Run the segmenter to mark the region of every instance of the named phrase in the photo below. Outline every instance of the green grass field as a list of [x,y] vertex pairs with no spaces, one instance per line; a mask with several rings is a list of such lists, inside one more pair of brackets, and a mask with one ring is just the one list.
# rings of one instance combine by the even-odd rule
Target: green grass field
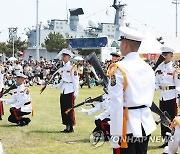
[[[65,128],[61,123],[61,120],[59,108],[59,96],[60,90],[50,88],[49,86],[40,96],[39,91],[41,87],[37,86],[35,87],[31,87],[31,95],[32,101],[34,108],[34,117],[31,117],[31,123],[27,126],[23,127],[19,127],[15,126],[7,121],[7,117],[9,116],[9,110],[10,106],[8,105],[5,106],[5,114],[2,121],[0,121],[0,137],[3,147],[5,154],[47,154],[51,153],[56,154],[77,154],[81,153],[86,154],[98,154],[102,153],[104,154],[108,154],[112,153],[109,143],[105,143],[101,146],[97,148],[93,148],[89,141],[89,137],[91,133],[95,126],[94,123],[94,115],[90,116],[77,112],[81,109],[75,109],[76,119],[77,124],[75,127],[75,133],[66,134],[59,132]],[[76,103],[80,103],[86,98],[90,96],[93,97],[97,96],[103,93],[102,87],[94,87],[90,89],[83,87],[83,89],[80,89],[79,97],[76,101]],[[160,142],[158,143],[150,143],[148,153],[151,154],[161,154],[163,149],[156,148],[163,143]],[[152,136],[161,134],[160,133],[159,125],[156,130]],[[157,93],[155,96],[155,101],[158,102]]]

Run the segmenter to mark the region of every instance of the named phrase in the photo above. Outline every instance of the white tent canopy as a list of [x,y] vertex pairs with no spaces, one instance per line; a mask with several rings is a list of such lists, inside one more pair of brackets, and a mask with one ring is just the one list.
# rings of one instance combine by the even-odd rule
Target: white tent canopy
[[54,59],[61,59],[62,55],[62,54],[61,50],[56,56]]
[[81,56],[77,55],[79,56],[76,56],[72,59],[79,60],[84,60]]
[[14,57],[11,57],[7,60],[10,61],[16,61],[18,59]]
[[145,34],[145,39],[143,39],[143,40],[138,51],[139,54],[148,54],[146,53],[155,54],[160,54],[162,52],[160,48],[163,46],[160,42],[158,42],[154,36],[148,31],[146,31]]

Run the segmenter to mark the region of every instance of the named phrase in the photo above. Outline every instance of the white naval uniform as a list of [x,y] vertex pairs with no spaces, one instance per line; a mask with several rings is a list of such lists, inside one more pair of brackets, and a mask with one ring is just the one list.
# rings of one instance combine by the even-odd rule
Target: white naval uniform
[[74,70],[72,65],[71,64],[69,60],[67,63],[65,63],[63,67],[59,69],[59,73],[60,73],[62,79],[61,80],[59,84],[53,85],[54,88],[60,88],[62,89],[61,93],[66,94],[68,94],[74,92],[75,99],[76,98],[78,97],[79,87],[79,78],[77,73],[78,72]]
[[0,69],[0,93],[4,87],[3,78],[4,80],[4,74],[2,69]]
[[[156,70],[156,89],[160,89],[160,100],[164,100],[164,101],[173,99],[178,97],[178,94],[180,94],[180,89],[177,87],[180,87],[180,72],[178,71],[175,70],[177,69],[173,66],[173,62],[171,60],[169,63],[165,64],[164,62],[161,64],[159,66]],[[160,86],[175,86],[176,88],[177,89],[166,90],[162,90],[161,91]]]
[[[176,125],[175,128],[174,134],[173,134],[168,142],[168,147],[167,145],[164,149],[164,153],[171,154],[176,154],[174,153],[178,152],[178,148],[180,147],[180,125]],[[179,120],[179,124],[180,122],[180,116],[175,117]]]
[[110,104],[108,103],[110,103],[110,99],[108,95],[106,94],[104,94],[103,97],[103,101],[102,102],[98,102],[96,106],[94,108],[87,110],[87,115],[91,115],[97,112],[101,109],[103,109],[103,112],[97,116],[96,115],[95,119],[99,119],[102,120],[106,118],[110,118],[109,108]]
[[32,112],[32,108],[31,104],[25,105],[24,104],[29,102],[31,101],[29,92],[28,92],[25,90],[26,88],[24,84],[22,84],[16,88],[13,92],[13,95],[11,99],[6,99],[5,102],[7,104],[11,104],[11,106],[16,108],[17,109],[21,109],[21,112]]
[[148,107],[143,108],[128,110],[127,133],[128,134],[132,133],[134,137],[142,137],[142,131],[141,124],[145,130],[146,136],[152,133],[156,128],[156,127],[151,111],[149,107],[151,106],[153,99],[155,87],[155,77],[154,72],[150,66],[140,58],[138,52],[132,52],[125,56],[123,60],[116,63],[124,69],[126,74],[128,83],[127,88],[125,92],[123,92],[123,85],[124,83],[122,73],[118,68],[115,74],[116,84],[113,86],[111,86],[111,78],[109,84],[108,89],[110,100],[110,117],[111,121],[110,128],[110,132],[112,136],[122,136],[123,120],[123,107],[132,107],[144,105]]

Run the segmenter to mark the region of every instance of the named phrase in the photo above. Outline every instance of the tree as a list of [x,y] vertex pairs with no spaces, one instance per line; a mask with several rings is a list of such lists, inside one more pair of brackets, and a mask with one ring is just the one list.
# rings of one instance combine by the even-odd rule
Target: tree
[[[24,40],[23,42],[19,36],[18,38],[14,40],[14,53],[17,53],[19,51],[23,51],[27,49],[28,47],[28,42]],[[11,40],[9,41],[7,41],[7,45],[8,51],[6,54],[10,55],[11,54],[12,56],[13,45],[13,41]]]
[[8,48],[6,43],[4,42],[0,42],[0,53],[7,53],[8,52]]
[[63,35],[62,34],[53,32],[52,34],[52,32],[46,37],[45,42],[46,43],[42,45],[47,49],[48,52],[58,52],[62,50],[63,48],[67,48],[69,44],[68,40],[64,39]]
[[100,54],[100,49],[84,49],[86,50],[79,49],[78,52],[78,54],[85,56],[89,55],[90,53],[95,52],[97,56],[98,55]]

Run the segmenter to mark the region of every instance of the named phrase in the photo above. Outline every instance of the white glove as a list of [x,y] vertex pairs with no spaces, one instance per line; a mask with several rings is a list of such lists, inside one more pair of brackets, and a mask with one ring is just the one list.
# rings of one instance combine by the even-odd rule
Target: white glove
[[118,136],[112,136],[110,140],[111,147],[115,149],[120,148],[119,141],[120,137]]
[[81,107],[81,110],[77,112],[86,113],[88,112],[88,110]]
[[177,105],[180,109],[180,98],[177,98]]
[[74,98],[76,99],[78,97],[78,93],[76,92],[74,92]]
[[7,99],[0,98],[0,101],[3,102]]
[[53,88],[58,88],[58,85],[57,84],[53,84],[52,87]]
[[95,116],[94,119],[97,120],[101,118],[99,116]]

